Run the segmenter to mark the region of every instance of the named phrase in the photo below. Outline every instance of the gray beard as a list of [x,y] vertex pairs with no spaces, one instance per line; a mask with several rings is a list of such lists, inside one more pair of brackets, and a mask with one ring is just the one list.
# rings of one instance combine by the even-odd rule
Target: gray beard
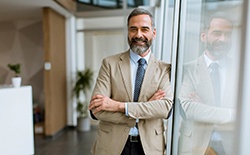
[[146,52],[149,48],[150,47],[144,46],[135,46],[135,45],[131,47],[131,50],[135,53],[139,55],[140,55]]
[[215,50],[209,52],[217,59],[220,59],[224,57],[225,57],[225,56],[227,52],[225,51],[213,51]]
[[206,43],[206,45],[205,45],[207,50],[217,59],[221,59],[221,58],[225,57],[228,52],[229,48],[230,50],[230,45],[224,45],[225,47],[223,49],[217,50],[214,49],[214,45],[212,45],[208,43]]
[[[139,55],[143,54],[144,53],[149,49],[152,44],[152,42],[150,39],[149,41],[145,39],[141,38],[137,38],[129,40],[129,37],[128,39],[128,44],[130,45],[130,49],[135,53]],[[140,46],[133,44],[133,40],[138,41],[138,40],[142,41],[146,41],[146,44],[142,46]]]

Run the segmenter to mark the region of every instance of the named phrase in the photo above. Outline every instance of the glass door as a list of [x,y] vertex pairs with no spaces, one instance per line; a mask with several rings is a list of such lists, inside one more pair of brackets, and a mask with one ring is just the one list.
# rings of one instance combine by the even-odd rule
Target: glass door
[[182,155],[186,154],[195,155],[207,155],[211,154],[224,155],[234,155],[237,148],[236,134],[237,128],[236,129],[237,110],[241,104],[238,101],[238,96],[240,72],[240,65],[242,29],[242,17],[243,1],[239,0],[199,0],[187,0],[185,1],[177,1],[174,6],[179,13],[179,20],[178,32],[178,36],[176,39],[176,57],[171,59],[176,60],[174,65],[176,69],[175,78],[175,102],[173,127],[173,142],[171,148],[171,154]]

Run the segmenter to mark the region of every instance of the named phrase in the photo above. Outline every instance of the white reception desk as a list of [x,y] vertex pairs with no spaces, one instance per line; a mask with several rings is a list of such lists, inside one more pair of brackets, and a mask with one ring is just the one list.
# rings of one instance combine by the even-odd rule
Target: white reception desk
[[0,154],[5,155],[34,155],[34,135],[33,120],[32,87],[30,86],[23,86],[19,88],[0,88]]

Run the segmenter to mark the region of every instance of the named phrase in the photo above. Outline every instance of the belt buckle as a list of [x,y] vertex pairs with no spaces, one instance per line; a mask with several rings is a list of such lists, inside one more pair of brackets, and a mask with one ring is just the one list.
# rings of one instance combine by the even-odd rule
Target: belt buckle
[[138,142],[139,140],[139,135],[132,135],[128,136],[130,137],[130,142]]

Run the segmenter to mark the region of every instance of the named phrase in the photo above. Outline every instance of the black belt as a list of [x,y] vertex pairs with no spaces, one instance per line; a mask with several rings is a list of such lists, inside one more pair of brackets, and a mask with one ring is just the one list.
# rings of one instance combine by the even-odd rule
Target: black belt
[[122,155],[126,155],[130,154],[131,155],[131,154],[136,155],[145,155],[145,153],[144,153],[140,138],[140,136],[138,135],[129,135],[123,150],[121,154]]
[[139,142],[140,140],[140,136],[138,135],[129,135],[129,141],[132,142]]

